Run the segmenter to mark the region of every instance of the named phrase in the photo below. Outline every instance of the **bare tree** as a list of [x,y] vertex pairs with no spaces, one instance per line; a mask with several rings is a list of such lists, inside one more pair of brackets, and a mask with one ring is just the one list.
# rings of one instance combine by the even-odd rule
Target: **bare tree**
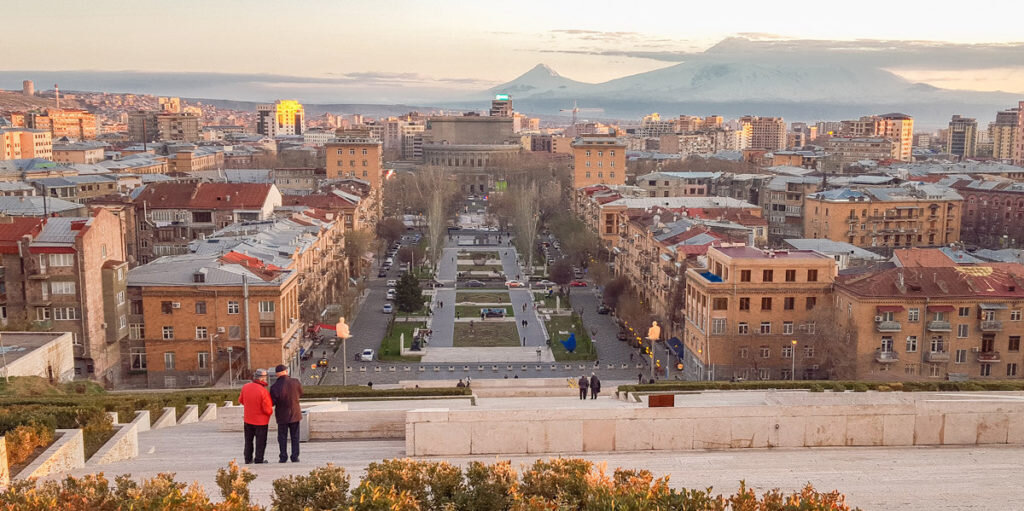
[[520,189],[515,196],[515,220],[516,242],[519,253],[526,256],[529,270],[528,275],[533,273],[533,261],[536,250],[535,246],[540,216],[540,199],[536,181],[531,181]]
[[448,219],[453,215],[452,207],[454,203],[454,185],[443,167],[427,166],[417,173],[416,190],[419,197],[426,204],[427,230],[429,245],[429,250],[427,255],[431,262],[436,264],[439,258],[445,243],[445,233]]
[[361,261],[363,256],[368,252],[372,250],[374,237],[372,233],[368,230],[361,230],[350,231],[345,233],[345,252],[349,262],[350,274],[355,276],[362,275],[363,271]]

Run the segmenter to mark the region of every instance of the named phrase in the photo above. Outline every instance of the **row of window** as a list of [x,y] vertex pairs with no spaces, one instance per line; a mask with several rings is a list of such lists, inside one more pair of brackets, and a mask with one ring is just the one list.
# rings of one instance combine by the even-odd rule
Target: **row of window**
[[[260,324],[259,331],[259,336],[267,338],[276,336],[276,326],[273,324]],[[195,339],[200,340],[205,340],[209,338],[209,329],[205,326],[197,326],[195,329]],[[162,326],[162,340],[175,340],[175,331],[173,326]],[[137,335],[144,336],[144,328],[140,323],[137,329]],[[240,327],[233,326],[232,335],[240,331]],[[130,336],[132,332],[130,328]]]
[[[943,371],[944,366],[940,364],[925,364],[928,370],[928,376],[933,377],[940,377],[944,376]],[[919,374],[924,375],[924,372],[919,369],[919,364],[913,363],[904,364],[904,371],[905,375],[912,376]],[[979,370],[979,376],[993,376],[993,364],[987,363],[981,363]],[[1007,363],[1005,370],[1006,376],[1011,377],[1017,376],[1018,372],[1018,363]],[[966,357],[966,350],[957,350],[956,355],[956,363],[959,364],[965,363]],[[879,371],[887,371],[889,366],[883,365],[879,367]]]
[[[176,370],[176,352],[164,352],[164,366],[165,370]],[[198,369],[210,369],[210,356],[209,352],[198,352],[197,358]],[[146,369],[145,358],[145,351],[133,355],[133,369]]]
[[[349,166],[352,167],[356,167],[356,160],[350,160],[349,162]],[[342,160],[337,160],[337,166],[342,167],[340,166],[344,166],[344,161]],[[368,165],[368,160],[362,160],[362,167],[367,167]]]
[[[585,156],[590,158],[591,154],[591,150],[585,150]],[[599,157],[603,157],[604,155],[604,151],[597,151],[597,156]],[[609,156],[614,157],[615,155],[615,150],[609,150]]]
[[[711,335],[723,335],[727,333],[727,318],[711,318]],[[762,321],[759,326],[758,333],[764,335],[770,335],[773,333],[772,322],[768,321]],[[793,321],[782,321],[782,335],[792,335],[795,331],[795,326]],[[737,334],[742,335],[748,335],[751,333],[750,324],[746,322],[737,322]],[[808,322],[800,326],[801,333],[814,334],[816,329],[816,322]]]
[[[598,161],[596,166],[599,168],[603,167],[603,163],[602,161]],[[591,167],[591,163],[589,160],[585,162],[585,167]],[[614,168],[615,168],[615,162],[613,161],[609,163],[609,167]]]
[[[586,178],[591,178],[591,173],[592,172],[588,171],[584,174]],[[598,178],[602,178],[604,177],[603,172],[598,172],[597,175]],[[609,174],[609,178],[615,178],[615,172],[610,172]]]
[[[946,342],[944,337],[940,335],[936,335],[931,338],[929,347],[931,352],[941,353],[946,351]],[[894,348],[894,342],[892,336],[882,336],[879,349],[883,352],[892,352]],[[1008,352],[1019,352],[1021,344],[1021,336],[1009,336],[1007,346]],[[907,336],[905,346],[906,352],[913,353],[918,351],[918,336]],[[982,341],[982,352],[995,351],[995,341],[994,336],[985,336]],[[966,354],[966,350],[957,350],[958,352],[962,351]]]
[[[787,269],[784,273],[784,282],[796,282],[797,274],[797,270],[793,269]],[[761,282],[774,282],[774,270],[770,269],[762,270],[762,277]],[[806,274],[807,282],[818,282],[818,269],[807,269]],[[751,270],[740,270],[740,282],[752,282],[752,274]]]
[[[82,319],[80,311],[77,307],[44,307],[35,307],[36,321],[46,321],[51,319],[59,321],[79,320]],[[127,325],[127,319],[126,315],[120,315],[119,319],[118,328],[125,328]],[[6,320],[6,307],[3,307],[2,317]]]
[[[275,302],[271,301],[260,301],[258,304],[258,310],[262,313],[272,313],[275,309]],[[161,312],[164,314],[172,314],[177,302],[165,301],[161,301]],[[240,313],[240,302],[236,301],[227,301],[227,313],[232,315]],[[207,303],[204,301],[197,301],[195,304],[195,314],[207,314]],[[142,314],[141,305],[133,304],[133,313],[138,314]]]
[[[367,155],[369,151],[365,148],[361,149],[361,155]],[[337,149],[337,155],[343,155],[345,150],[341,149]],[[349,155],[355,155],[357,150],[353,149],[349,149]]]
[[[907,308],[907,322],[918,322],[920,317],[920,308]],[[980,319],[983,321],[995,321],[996,310],[983,310],[980,311]],[[957,307],[957,317],[971,317],[972,307]],[[895,321],[895,312],[888,311],[879,313],[880,318],[884,321]],[[1010,311],[1010,321],[1021,321],[1022,315],[1021,309],[1014,309]],[[945,321],[945,313],[941,312],[933,312],[934,321]],[[969,325],[961,324],[957,326],[966,330]],[[966,338],[966,334],[960,336]]]
[[[724,297],[717,297],[712,299],[712,309],[718,311],[726,311],[729,307],[728,298]],[[738,310],[743,311],[749,311],[751,308],[751,297],[740,297],[738,300]],[[760,309],[766,311],[772,310],[774,301],[772,297],[762,297],[760,303]],[[796,297],[783,297],[783,310],[795,310]],[[816,306],[817,297],[805,297],[805,310],[811,310]]]
[[[781,348],[781,358],[785,359],[789,359],[793,358],[794,350],[794,346],[788,345]],[[771,347],[766,345],[761,345],[758,350],[759,358],[766,359],[771,358]],[[806,345],[802,347],[803,358],[815,358],[815,350],[814,346]],[[747,346],[740,346],[738,352],[739,359],[747,359],[750,355],[750,348]]]

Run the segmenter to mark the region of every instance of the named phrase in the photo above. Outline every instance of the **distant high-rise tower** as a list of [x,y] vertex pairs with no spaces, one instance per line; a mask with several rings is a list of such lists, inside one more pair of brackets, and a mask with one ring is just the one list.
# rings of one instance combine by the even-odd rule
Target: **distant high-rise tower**
[[993,144],[993,158],[1000,160],[1012,161],[1014,155],[1014,151],[1017,141],[1019,107],[998,112],[997,113],[995,122],[989,125],[990,136]]
[[34,88],[34,84],[32,80],[23,80],[23,95],[28,96],[35,96]]
[[958,115],[953,115],[948,128],[946,148],[946,152],[952,155],[959,157],[959,159],[971,158],[975,156],[977,136],[977,121],[973,118],[965,118]]
[[513,112],[512,97],[507,94],[497,94],[492,102],[489,115],[493,117],[513,117]]
[[179,97],[159,97],[158,100],[160,106],[163,112],[170,113],[182,113],[181,101]]
[[1017,110],[1017,127],[1013,151],[1013,164],[1020,166],[1024,166],[1024,101],[1020,101]]
[[275,104],[257,105],[257,133],[271,137],[282,135],[301,135],[305,129],[304,109],[302,104],[294,100],[279,100]]

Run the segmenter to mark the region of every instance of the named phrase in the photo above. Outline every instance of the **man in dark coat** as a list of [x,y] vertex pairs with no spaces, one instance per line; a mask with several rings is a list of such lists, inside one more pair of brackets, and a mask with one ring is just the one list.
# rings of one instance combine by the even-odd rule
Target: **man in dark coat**
[[282,364],[275,368],[277,379],[270,389],[270,394],[275,407],[275,417],[278,425],[279,463],[285,463],[289,460],[288,451],[288,445],[289,435],[291,438],[291,462],[299,462],[299,427],[302,417],[302,413],[299,401],[302,395],[302,386],[299,381],[288,376],[288,367]]
[[601,383],[599,379],[593,371],[589,382],[589,386],[591,394],[591,399],[596,399],[599,392],[601,388]]
[[580,399],[583,400],[587,399],[588,390],[589,382],[588,378],[584,375],[579,378],[578,383],[579,391],[580,395]]

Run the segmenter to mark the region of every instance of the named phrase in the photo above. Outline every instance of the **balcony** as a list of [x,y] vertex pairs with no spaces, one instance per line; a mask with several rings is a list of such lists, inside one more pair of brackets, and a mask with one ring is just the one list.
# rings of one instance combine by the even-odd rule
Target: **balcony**
[[997,351],[981,351],[977,353],[977,358],[978,362],[989,363],[996,362],[1000,362],[1000,353]]
[[846,220],[846,222],[850,224],[854,224],[858,223],[859,219],[860,218],[854,217],[848,217]]
[[950,358],[950,355],[948,351],[930,351],[925,353],[925,362],[948,362]]
[[995,332],[1002,331],[1003,325],[1001,321],[993,320],[986,321],[981,321],[979,325],[979,329],[983,332]]
[[270,322],[275,321],[275,315],[274,311],[266,312],[261,311],[259,314],[259,321],[264,322]]
[[948,321],[939,321],[937,320],[928,322],[927,327],[927,331],[940,332],[951,332],[952,330],[951,323]]
[[876,324],[876,328],[877,332],[899,332],[901,329],[901,323],[897,321],[881,321]]
[[898,362],[898,354],[893,351],[883,351],[879,350],[875,352],[875,358],[876,362],[885,364]]

